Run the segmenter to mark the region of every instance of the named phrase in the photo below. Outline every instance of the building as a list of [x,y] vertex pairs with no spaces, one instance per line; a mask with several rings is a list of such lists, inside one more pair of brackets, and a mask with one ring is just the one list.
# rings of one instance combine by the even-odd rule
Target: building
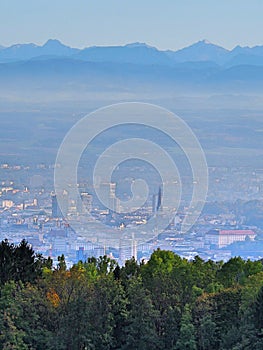
[[60,201],[58,204],[58,199],[56,194],[53,192],[51,193],[52,209],[52,218],[60,218],[66,216],[68,212],[69,203],[68,192],[65,190],[64,190],[61,197],[60,198],[59,197]]
[[8,208],[8,209],[14,206],[14,202],[11,200],[3,200],[2,203],[2,207],[4,208]]
[[47,238],[50,243],[51,241],[52,246],[52,250],[54,255],[63,254],[67,253],[68,249],[68,233],[66,229],[51,229],[47,234]]
[[82,192],[80,196],[81,198],[81,208],[80,212],[85,213],[87,211],[89,214],[92,210],[92,195],[86,192]]
[[226,230],[214,229],[209,231],[208,231],[205,236],[205,243],[213,247],[221,248],[229,245],[235,242],[240,241],[245,241],[247,238],[251,240],[254,240],[256,236],[255,232],[251,230]]
[[85,262],[86,260],[86,256],[85,254],[84,247],[79,247],[77,251],[76,249],[76,261],[78,262],[80,261]]
[[155,193],[152,197],[152,214],[155,215],[157,210],[157,205],[158,197]]
[[120,240],[119,255],[119,260],[120,264],[124,265],[126,260],[128,260],[132,258],[133,257],[136,261],[137,259],[137,243],[134,238],[130,239],[125,239],[125,238]]
[[120,212],[120,201],[116,196],[116,183],[110,182],[111,183],[105,182],[101,183],[100,184],[100,196],[102,200],[102,204],[106,206],[112,212]]
[[152,198],[152,214],[157,214],[155,213],[161,209],[162,201],[162,194],[161,187],[159,187],[158,194],[154,194]]
[[60,213],[60,209],[59,208],[56,194],[52,193],[51,195],[52,205],[52,218],[58,218]]

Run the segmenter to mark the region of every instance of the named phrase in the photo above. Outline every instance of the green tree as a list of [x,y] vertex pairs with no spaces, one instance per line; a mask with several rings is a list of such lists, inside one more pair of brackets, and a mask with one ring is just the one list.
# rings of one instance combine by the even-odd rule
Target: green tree
[[43,268],[46,264],[48,260],[44,259],[40,254],[35,254],[31,246],[24,240],[17,246],[10,244],[6,239],[0,243],[0,261],[1,265],[0,276],[1,285],[5,283],[12,280],[16,281],[35,283],[38,278],[41,277]]
[[189,307],[190,306],[186,305],[182,316],[179,336],[175,349],[178,350],[196,350],[197,348],[197,344],[195,338],[195,329],[192,320],[191,312]]
[[53,324],[51,320],[51,316],[52,312],[51,306],[48,302],[45,289],[40,285],[39,286],[27,284],[20,292],[16,297],[16,301],[20,306],[22,311],[21,316],[19,323],[20,327],[22,328],[26,335],[25,341],[30,349],[46,350],[47,346],[53,337]]
[[263,286],[262,286],[259,291],[255,301],[253,307],[254,323],[256,328],[260,332],[262,329],[263,331]]
[[14,276],[15,270],[15,266],[14,268],[15,263],[14,258],[14,246],[13,244],[9,244],[8,240],[5,240],[0,243],[0,267],[1,265],[0,274],[0,278],[1,284],[3,284],[10,280],[12,280]]
[[17,287],[13,281],[4,285],[1,290],[0,303],[0,348],[3,349],[26,350],[28,348],[25,342],[26,334],[23,330],[21,326],[21,321],[22,309],[20,304],[16,302],[16,298],[15,298],[17,291]]
[[227,288],[238,284],[242,281],[245,276],[245,262],[242,258],[238,257],[234,257],[236,258],[232,258],[227,262],[226,262],[218,272],[217,277],[219,282],[223,284],[225,288]]
[[161,342],[168,349],[173,347],[178,337],[181,314],[181,309],[183,309],[182,300],[184,295],[183,290],[184,281],[187,277],[186,270],[188,266],[186,260],[182,259],[172,252],[157,250],[152,255],[148,263],[141,266],[140,272],[141,272],[143,283],[145,288],[150,291],[151,297],[154,307],[157,312],[157,316],[155,320],[157,334]]
[[59,255],[58,258],[57,270],[62,271],[66,271],[67,268],[66,263],[65,257],[63,253],[60,257]]
[[89,311],[87,319],[89,326],[89,333],[91,336],[91,341],[95,349],[102,350],[112,349],[120,347],[123,342],[123,328],[126,322],[127,312],[126,306],[127,302],[123,287],[119,282],[114,279],[113,273],[100,276],[94,283],[92,287],[92,293],[89,305]]
[[226,262],[218,272],[217,277],[219,282],[223,284],[225,288],[240,284],[245,284],[248,277],[256,274],[262,272],[262,264],[260,261],[256,261],[252,262],[251,260],[244,261],[241,257],[231,258],[228,262]]
[[216,324],[212,319],[211,315],[207,314],[202,318],[200,326],[200,348],[201,350],[205,350],[216,349],[218,340],[217,335],[217,329]]
[[140,267],[136,260],[133,257],[125,262],[125,265],[120,269],[119,273],[119,277],[123,283],[125,285],[127,281],[133,277],[137,277],[140,273]]
[[152,302],[150,295],[144,287],[142,283],[141,278],[136,278],[132,277],[129,281],[128,288],[127,290],[129,303],[128,306],[128,312],[127,325],[125,329],[126,337],[126,341],[122,348],[123,349],[138,349],[142,350],[159,349],[160,344],[158,338],[155,326],[155,321],[157,317],[157,313]]

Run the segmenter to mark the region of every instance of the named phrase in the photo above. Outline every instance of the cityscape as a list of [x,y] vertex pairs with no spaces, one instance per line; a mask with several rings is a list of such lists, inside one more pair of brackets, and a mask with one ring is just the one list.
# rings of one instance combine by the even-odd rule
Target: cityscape
[[[57,198],[48,178],[52,173],[54,166],[46,164],[39,164],[33,167],[18,164],[14,165],[4,164],[0,165],[1,183],[1,222],[1,240],[7,239],[16,245],[24,238],[39,253],[56,261],[57,257],[64,254],[69,267],[80,260],[84,261],[88,258],[106,255],[117,261],[121,266],[127,260],[133,257],[139,262],[148,260],[153,252],[159,248],[172,251],[190,260],[197,255],[206,260],[226,261],[230,258],[239,255],[246,259],[258,260],[262,259],[263,237],[261,216],[263,209],[261,205],[263,174],[263,169],[241,169],[209,168],[210,185],[207,200],[202,213],[190,231],[186,233],[181,233],[181,226],[184,216],[191,215],[191,208],[187,208],[187,201],[182,201],[181,205],[166,229],[160,233],[153,231],[151,239],[142,243],[136,241],[136,237],[125,237],[122,232],[125,227],[133,227],[143,231],[145,223],[152,217],[157,216],[156,225],[158,225],[158,217],[162,215],[162,194],[161,187],[155,187],[155,193],[150,193],[147,201],[143,207],[132,213],[121,213],[118,208],[120,200],[116,196],[118,184],[114,183],[102,183],[109,197],[115,202],[116,212],[101,206],[89,184],[82,183],[78,184],[81,201],[77,202],[72,201],[67,192],[63,192],[63,204],[64,208],[60,208]],[[95,220],[104,223],[105,230],[101,239],[94,233],[96,229]],[[71,227],[72,215],[77,220],[79,228],[76,232]],[[118,240],[111,245],[111,237],[118,235]]]
[[187,0],[167,0],[157,1],[135,0],[65,1],[1,0],[0,6],[0,350],[263,350],[263,78],[263,0]]

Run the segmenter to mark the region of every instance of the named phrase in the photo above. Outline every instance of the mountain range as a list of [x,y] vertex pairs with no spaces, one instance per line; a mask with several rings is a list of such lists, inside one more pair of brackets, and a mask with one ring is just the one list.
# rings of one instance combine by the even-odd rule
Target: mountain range
[[46,59],[66,57],[73,59],[91,62],[104,62],[152,65],[173,66],[180,63],[198,62],[202,65],[217,65],[225,67],[231,67],[239,65],[263,65],[263,46],[247,47],[236,46],[233,50],[229,50],[204,40],[197,42],[192,45],[176,51],[169,50],[163,51],[157,49],[144,43],[134,43],[121,46],[95,46],[82,49],[74,48],[64,45],[58,40],[49,39],[42,47],[35,44],[18,44],[7,47],[0,46],[0,63],[4,63],[22,61],[36,59]]
[[134,43],[121,46],[95,46],[82,49],[72,48],[63,44],[57,40],[49,40],[42,46],[31,44],[19,44],[8,47],[0,47],[0,100],[19,98],[25,93],[33,99],[34,95],[42,93],[54,95],[55,91],[67,95],[104,92],[110,96],[118,92],[128,94],[134,94],[151,96],[152,94],[189,93],[244,93],[263,92],[263,46],[257,46],[252,48],[236,46],[233,50],[228,50],[204,40],[177,51],[168,50],[163,51],[143,43]]

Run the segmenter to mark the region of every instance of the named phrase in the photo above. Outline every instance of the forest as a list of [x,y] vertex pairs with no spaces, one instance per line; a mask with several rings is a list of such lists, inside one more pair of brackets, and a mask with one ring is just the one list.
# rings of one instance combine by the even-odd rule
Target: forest
[[73,350],[144,350],[152,349],[161,350],[220,350],[263,349],[263,261],[244,260],[239,257],[232,258],[226,262],[203,261],[198,255],[191,262],[169,251],[156,249],[147,262],[138,263],[133,259],[126,261],[125,266],[121,266],[106,256],[97,259],[91,258],[84,262],[80,261],[68,269],[63,255],[58,258],[58,266],[53,266],[52,260],[35,253],[29,244],[23,240],[18,246],[4,240],[0,244],[0,349]]

